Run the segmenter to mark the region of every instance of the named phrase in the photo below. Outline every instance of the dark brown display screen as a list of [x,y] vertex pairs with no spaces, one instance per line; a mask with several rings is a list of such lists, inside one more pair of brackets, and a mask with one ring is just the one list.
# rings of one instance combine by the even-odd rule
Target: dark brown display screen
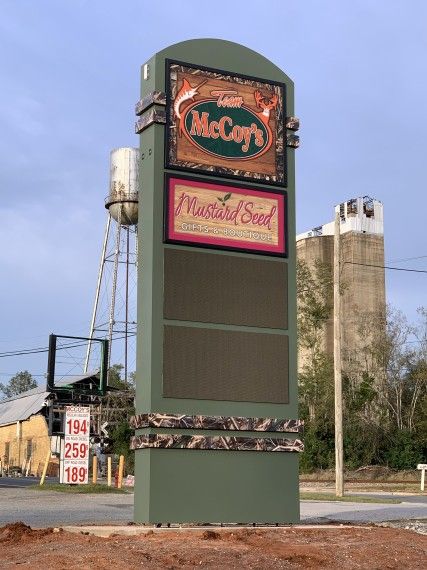
[[164,337],[163,396],[173,398],[220,400],[251,402],[288,403],[288,335],[255,333],[179,326],[164,326]]
[[164,315],[165,319],[284,329],[287,327],[287,262],[262,258],[258,259],[175,249],[164,249]]

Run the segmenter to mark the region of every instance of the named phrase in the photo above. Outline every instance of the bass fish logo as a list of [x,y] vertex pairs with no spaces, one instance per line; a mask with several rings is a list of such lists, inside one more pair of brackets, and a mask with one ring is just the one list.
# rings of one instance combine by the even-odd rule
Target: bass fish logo
[[210,97],[203,97],[197,100],[201,88],[208,80],[193,86],[188,80],[184,78],[173,105],[175,119],[179,136],[185,136],[190,143],[202,151],[214,156],[229,160],[248,160],[260,157],[269,150],[273,142],[273,134],[269,123],[271,111],[275,111],[278,101],[277,94],[266,96],[259,91],[254,91],[253,95],[255,106],[255,110],[246,104],[243,97],[235,90],[216,90],[210,91]]

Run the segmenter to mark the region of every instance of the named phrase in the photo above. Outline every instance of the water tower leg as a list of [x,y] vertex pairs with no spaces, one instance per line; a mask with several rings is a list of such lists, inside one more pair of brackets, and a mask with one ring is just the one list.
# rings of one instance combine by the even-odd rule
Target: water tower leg
[[[102,279],[105,262],[105,258],[110,228],[111,220],[111,216],[109,213],[108,215],[105,229],[103,245],[98,275],[97,285],[94,304],[89,335],[89,339],[93,337],[94,330],[99,300],[101,283]],[[88,370],[89,362],[91,353],[92,343],[89,341],[87,348],[84,370],[85,374]]]
[[121,221],[121,207],[118,213],[115,246],[114,256],[113,273],[112,287],[109,320],[108,338],[109,342],[108,369],[110,368],[111,360],[111,351],[113,331],[114,326],[115,306],[117,283],[118,267],[119,265],[120,249]]
[[138,269],[138,227],[136,224],[134,233],[135,237],[135,268]]
[[129,306],[129,271],[130,249],[130,244],[129,226],[126,227],[126,272],[125,295],[125,345],[124,368],[124,379],[126,383],[128,380],[128,328]]

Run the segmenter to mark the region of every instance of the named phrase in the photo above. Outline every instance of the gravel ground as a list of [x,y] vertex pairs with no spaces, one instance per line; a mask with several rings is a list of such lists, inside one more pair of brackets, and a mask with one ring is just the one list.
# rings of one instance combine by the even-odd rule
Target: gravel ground
[[391,521],[382,523],[378,523],[376,526],[387,528],[398,528],[402,529],[409,530],[416,532],[419,534],[427,535],[427,519],[423,520],[413,520],[395,521]]

